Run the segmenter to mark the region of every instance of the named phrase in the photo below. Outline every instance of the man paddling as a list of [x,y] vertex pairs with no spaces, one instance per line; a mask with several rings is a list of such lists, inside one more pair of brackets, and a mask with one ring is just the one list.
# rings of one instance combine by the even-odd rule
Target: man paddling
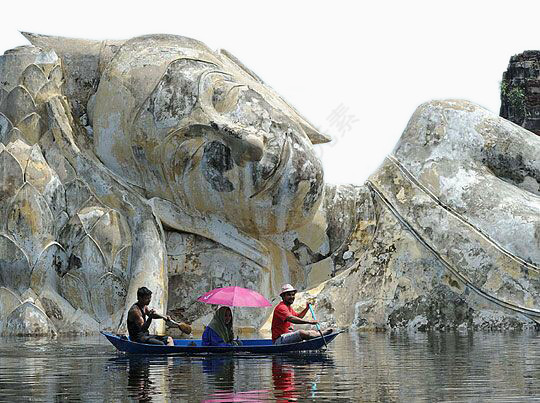
[[137,302],[129,309],[128,313],[127,324],[129,336],[131,341],[148,344],[163,345],[174,345],[173,339],[168,336],[164,336],[150,335],[148,331],[153,319],[162,319],[167,321],[171,321],[170,315],[164,316],[156,313],[154,309],[149,309],[148,305],[151,301],[152,291],[145,287],[142,287],[137,290]]
[[[309,303],[306,303],[306,307],[299,313],[295,312],[292,306],[294,302],[297,290],[290,284],[286,284],[282,286],[280,295],[282,300],[274,310],[271,329],[273,342],[277,345],[294,343],[318,337],[320,336],[320,332],[313,330],[303,330],[293,331],[293,324],[308,324],[315,325],[319,323],[314,320],[303,319],[309,308]],[[333,329],[328,329],[322,333],[325,335],[331,333]]]

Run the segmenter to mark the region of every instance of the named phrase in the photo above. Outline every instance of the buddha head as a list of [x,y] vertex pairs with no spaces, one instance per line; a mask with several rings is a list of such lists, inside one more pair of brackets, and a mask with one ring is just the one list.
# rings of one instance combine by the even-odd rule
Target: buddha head
[[314,152],[314,144],[329,141],[260,79],[226,51],[214,52],[198,41],[183,37],[167,35],[150,35],[132,39],[122,44],[103,68],[95,96],[90,99],[88,109],[93,131],[96,154],[105,165],[136,187],[147,198],[158,197],[175,203],[193,214],[214,214],[246,232],[253,234],[272,234],[298,227],[310,220],[322,199],[323,185],[323,172],[321,164]]

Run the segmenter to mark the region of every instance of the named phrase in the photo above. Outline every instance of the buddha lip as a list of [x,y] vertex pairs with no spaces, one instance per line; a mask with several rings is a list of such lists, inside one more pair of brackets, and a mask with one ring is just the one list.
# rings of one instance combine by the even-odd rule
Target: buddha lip
[[283,172],[285,165],[289,158],[290,154],[290,144],[289,137],[290,136],[286,135],[284,143],[280,153],[279,160],[270,176],[266,179],[261,188],[249,196],[250,199],[266,191],[278,182],[281,177],[281,173]]

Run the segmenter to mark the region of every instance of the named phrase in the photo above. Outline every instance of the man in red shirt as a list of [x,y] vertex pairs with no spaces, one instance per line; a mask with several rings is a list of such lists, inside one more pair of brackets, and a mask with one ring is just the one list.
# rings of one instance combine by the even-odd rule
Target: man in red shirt
[[[306,307],[299,313],[293,310],[292,305],[295,299],[296,289],[289,284],[284,284],[280,294],[282,301],[278,304],[274,310],[271,329],[273,342],[277,345],[294,343],[318,337],[320,336],[320,332],[313,330],[303,330],[293,331],[293,324],[307,324],[316,325],[318,322],[314,320],[309,320],[303,319],[309,308],[309,303],[306,303]],[[322,333],[325,335],[331,333],[333,329],[328,329]]]

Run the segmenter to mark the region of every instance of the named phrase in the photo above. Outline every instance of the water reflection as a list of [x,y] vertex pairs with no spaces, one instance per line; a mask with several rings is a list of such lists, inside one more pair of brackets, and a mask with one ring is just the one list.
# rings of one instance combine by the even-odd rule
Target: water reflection
[[150,364],[147,358],[136,358],[128,358],[128,386],[127,384],[128,395],[140,401],[151,401],[151,396],[157,393],[155,383],[150,376]]
[[295,374],[293,365],[282,362],[284,361],[279,357],[274,357],[272,364],[272,376],[274,388],[277,392],[281,392],[275,394],[279,397],[278,401],[287,401],[296,400],[298,397],[298,393],[295,386]]
[[219,391],[230,392],[234,390],[234,381],[235,361],[232,356],[225,356],[223,357],[206,357],[202,363],[203,371],[207,376],[208,382],[213,383]]
[[530,400],[540,395],[540,341],[536,333],[372,334],[350,332],[339,336],[327,352],[322,354],[275,356],[239,356],[159,357],[118,355],[108,343],[100,338],[84,338],[53,340],[39,339],[0,339],[0,389],[4,400],[45,401],[204,401],[208,402],[259,401],[466,401],[482,399],[494,401]]

